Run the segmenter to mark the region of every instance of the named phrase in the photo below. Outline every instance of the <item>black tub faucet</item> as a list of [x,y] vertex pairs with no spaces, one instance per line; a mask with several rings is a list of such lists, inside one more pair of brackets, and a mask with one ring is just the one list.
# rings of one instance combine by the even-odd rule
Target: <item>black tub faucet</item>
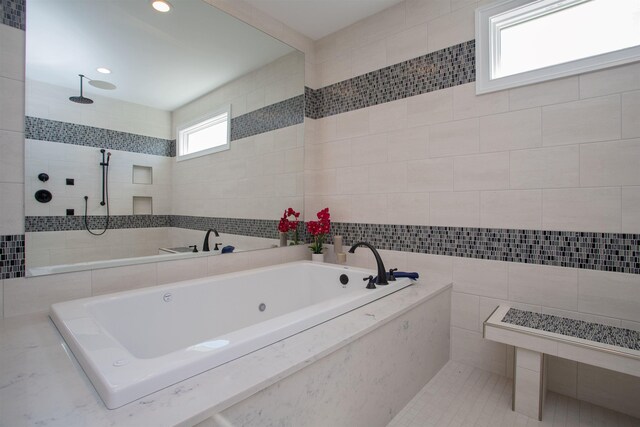
[[208,230],[204,239],[202,251],[210,251],[209,244],[209,236],[211,232],[214,232],[215,236],[219,238],[219,234],[217,230],[215,229],[208,229]]
[[375,285],[388,285],[387,277],[387,273],[381,257],[377,250],[372,245],[367,242],[359,242],[350,247],[349,253],[354,253],[356,248],[360,246],[364,246],[370,249],[373,253],[376,260],[378,273]]

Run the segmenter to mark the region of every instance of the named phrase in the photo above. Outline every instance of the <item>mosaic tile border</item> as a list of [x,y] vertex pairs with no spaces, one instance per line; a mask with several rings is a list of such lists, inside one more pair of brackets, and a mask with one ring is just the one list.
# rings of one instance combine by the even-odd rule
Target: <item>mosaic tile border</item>
[[[350,223],[332,222],[331,235],[342,235],[347,246],[359,241],[367,241],[380,249],[460,257],[566,267],[636,274],[640,274],[640,234],[599,233],[564,231],[527,230],[405,225]],[[268,220],[167,215],[129,216],[111,216],[111,228],[174,227],[199,230],[213,228],[226,233],[269,238],[278,238],[277,220]],[[80,230],[85,228],[81,216],[25,217],[26,232]],[[90,227],[98,229],[104,226],[104,216],[90,217]],[[300,223],[300,241],[307,241],[304,223]]]
[[640,234],[599,233],[585,232],[479,228],[355,223],[334,223],[332,225],[331,235],[343,235],[345,244],[351,244],[362,240],[367,241],[380,249],[491,260],[536,264],[636,274],[640,274]]
[[[94,147],[170,157],[176,157],[176,141],[165,139],[89,126],[34,117],[25,116],[25,138],[29,139]],[[300,95],[281,102],[276,103],[231,119],[231,141],[303,123],[305,99],[304,95]]]
[[316,119],[376,105],[468,83],[475,82],[475,40],[471,40],[412,59],[380,69],[318,89],[305,88],[305,113],[308,118]]
[[[277,229],[279,220],[250,219],[238,218],[210,217],[186,216],[174,215],[171,219],[171,226],[173,227],[204,231],[213,228],[220,232],[239,235],[278,239],[280,234]],[[301,222],[298,226],[299,230],[299,237],[301,242],[306,241],[305,223]]]
[[89,126],[34,117],[25,116],[25,138],[29,139],[85,146],[164,156],[171,156],[175,151],[175,140],[171,140]]
[[[255,237],[280,238],[277,230],[278,220],[211,217],[168,215],[119,215],[110,217],[110,229],[173,227],[204,231],[210,228],[214,228],[221,232]],[[25,221],[25,232],[76,231],[85,229],[83,216],[26,216]],[[101,230],[105,224],[105,216],[89,216],[88,221],[90,228],[96,230]],[[304,222],[301,222],[299,226],[301,242],[306,238]]]
[[[85,230],[84,216],[25,216],[25,232],[69,231]],[[170,227],[171,215],[111,215],[109,223],[109,229],[151,228],[164,227]],[[101,230],[105,227],[106,220],[106,216],[89,216],[87,221],[91,230]]]
[[25,234],[20,234],[18,235],[0,235],[0,279],[7,279],[23,277],[25,274]]
[[231,119],[231,141],[244,138],[303,123],[305,110],[305,95],[300,95],[253,111]]
[[510,308],[503,318],[502,322],[544,331],[606,344],[633,350],[640,351],[640,332],[618,327],[610,326],[579,320],[571,319],[553,315],[537,313],[533,312]]
[[7,25],[22,30],[26,30],[26,0],[0,0],[0,14],[2,17],[2,24]]
[[305,108],[304,113],[305,117],[313,119],[318,119],[324,117],[320,112],[321,104],[321,89],[313,89],[305,86],[304,98],[305,102]]

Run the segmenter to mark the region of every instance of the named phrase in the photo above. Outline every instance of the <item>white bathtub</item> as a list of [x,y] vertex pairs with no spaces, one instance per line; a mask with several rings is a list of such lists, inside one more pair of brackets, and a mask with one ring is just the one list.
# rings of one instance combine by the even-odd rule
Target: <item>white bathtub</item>
[[[50,316],[108,408],[113,409],[297,333],[399,290],[411,284],[410,279],[401,279],[373,290],[365,289],[364,277],[375,273],[368,270],[309,262],[295,262],[270,267],[188,281],[157,287],[71,301],[52,305]],[[341,274],[349,278],[347,286],[340,282]]]

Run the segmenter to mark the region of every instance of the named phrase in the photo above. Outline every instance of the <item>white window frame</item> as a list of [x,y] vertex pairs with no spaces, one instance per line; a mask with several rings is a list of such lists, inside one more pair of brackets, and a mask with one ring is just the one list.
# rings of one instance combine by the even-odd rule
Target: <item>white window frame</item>
[[[198,118],[185,123],[181,124],[176,127],[176,161],[181,161],[199,157],[227,150],[230,148],[231,105],[227,105]],[[220,120],[213,120],[217,117],[226,113],[227,132],[225,144],[210,148],[187,154],[182,154],[185,150],[185,146],[187,143],[185,136],[196,131],[223,122]]]
[[[572,6],[589,0],[507,0],[480,7],[475,11],[476,59],[476,93],[481,94],[540,82],[620,65],[640,60],[640,46],[636,46],[525,72],[494,79],[490,78],[499,58],[499,28],[509,25]],[[504,22],[497,24],[491,22],[492,17],[509,11]],[[596,26],[593,31],[598,31]]]

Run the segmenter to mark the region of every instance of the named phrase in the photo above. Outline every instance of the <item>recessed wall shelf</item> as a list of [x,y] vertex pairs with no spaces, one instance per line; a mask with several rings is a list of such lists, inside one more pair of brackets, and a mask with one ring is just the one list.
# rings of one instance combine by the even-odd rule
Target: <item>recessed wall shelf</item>
[[153,175],[152,167],[136,165],[133,165],[132,180],[133,184],[145,184],[149,185],[153,183],[152,175]]
[[152,197],[133,196],[133,215],[153,215],[152,208]]

